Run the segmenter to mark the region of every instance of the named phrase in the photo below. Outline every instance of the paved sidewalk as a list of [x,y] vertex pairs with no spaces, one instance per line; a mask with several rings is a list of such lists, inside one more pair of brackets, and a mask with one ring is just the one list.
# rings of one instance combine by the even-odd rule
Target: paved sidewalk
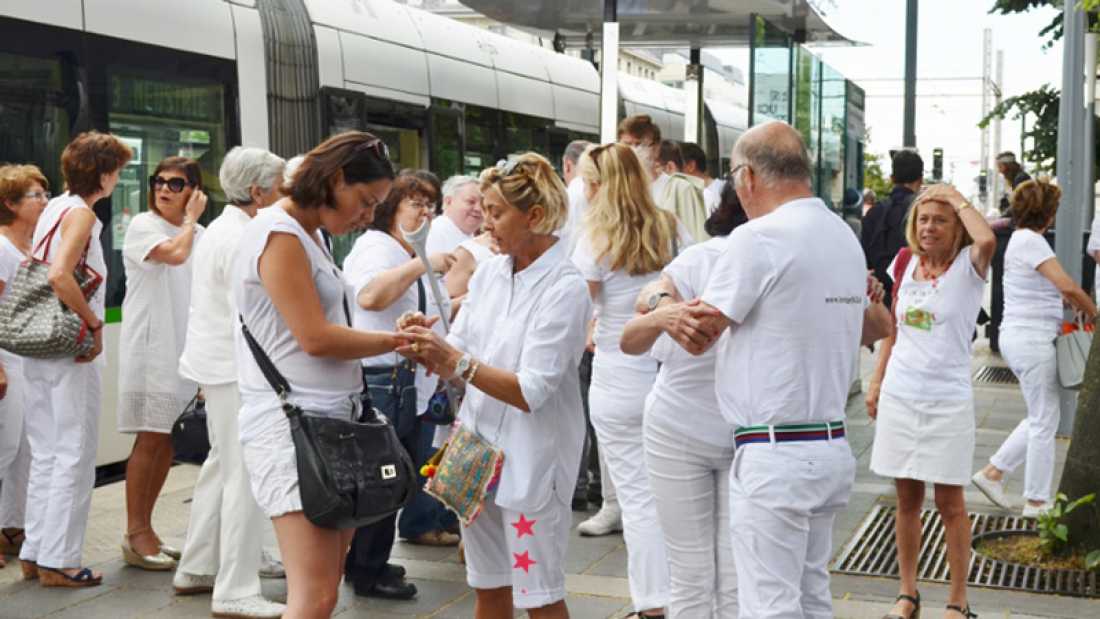
[[[104,586],[72,591],[43,589],[35,584],[20,582],[17,564],[0,571],[0,619],[77,619],[200,618],[209,616],[209,596],[177,597],[171,593],[171,574],[146,572],[123,566],[118,547],[125,518],[123,485],[119,482],[95,490],[85,554],[86,562],[105,573]],[[348,587],[342,587],[336,617],[389,619],[419,617],[462,619],[473,617],[473,595],[465,583],[465,575],[453,549],[427,548],[398,543],[394,554],[421,591],[414,602],[390,602],[356,598]],[[619,618],[630,612],[625,549],[621,536],[582,539],[574,534],[567,559],[567,600],[573,617],[580,619]],[[838,519],[834,528],[834,549],[841,549],[874,504],[880,501],[893,501],[893,486],[868,470],[873,430],[859,396],[848,404],[849,439],[860,463],[850,506]],[[969,591],[972,607],[984,618],[1100,618],[1100,601],[973,588]],[[978,426],[975,469],[985,462],[1026,412],[1018,387],[976,387]],[[851,619],[879,619],[890,607],[898,585],[891,579],[833,575],[833,588],[836,617]],[[183,465],[173,468],[155,513],[156,528],[171,542],[181,545],[187,524],[190,498],[198,467]],[[947,592],[944,585],[921,583],[926,617],[940,617]],[[971,488],[966,494],[969,508],[980,511],[996,510],[981,494]],[[277,599],[285,597],[285,581],[264,581],[265,594]],[[1022,471],[1010,479],[1006,490],[1021,506]],[[1002,364],[980,344],[974,365]],[[1068,441],[1058,441],[1058,466],[1060,471]],[[865,353],[862,360],[863,377],[870,373],[870,356]],[[577,522],[586,515],[574,514]]]

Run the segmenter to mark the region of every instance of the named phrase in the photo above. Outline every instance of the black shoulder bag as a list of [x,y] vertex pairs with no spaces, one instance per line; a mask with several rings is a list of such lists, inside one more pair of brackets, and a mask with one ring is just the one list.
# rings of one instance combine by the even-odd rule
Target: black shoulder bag
[[[318,527],[333,529],[353,529],[376,522],[398,511],[412,499],[417,488],[416,469],[389,422],[366,402],[361,419],[357,420],[311,414],[288,400],[290,386],[251,334],[240,315],[243,335],[260,369],[282,403],[282,408],[288,419],[295,448],[300,493],[305,516]],[[350,318],[345,298],[344,309]]]

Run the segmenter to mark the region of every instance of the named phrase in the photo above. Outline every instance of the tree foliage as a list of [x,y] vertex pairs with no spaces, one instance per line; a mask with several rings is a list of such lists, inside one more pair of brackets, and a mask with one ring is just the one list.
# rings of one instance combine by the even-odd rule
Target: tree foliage
[[884,171],[880,162],[883,156],[874,154],[864,151],[864,187],[873,190],[876,196],[876,200],[880,201],[889,196],[892,188],[892,184],[888,176]]
[[1037,171],[1055,172],[1057,153],[1060,91],[1045,83],[1040,89],[1005,99],[991,110],[989,114],[981,120],[978,127],[985,128],[996,118],[1005,119],[1010,113],[1012,118],[1018,120],[1026,114],[1031,123],[1023,134],[1024,138],[1032,140],[1033,148],[1022,155],[1024,161],[1031,163]]

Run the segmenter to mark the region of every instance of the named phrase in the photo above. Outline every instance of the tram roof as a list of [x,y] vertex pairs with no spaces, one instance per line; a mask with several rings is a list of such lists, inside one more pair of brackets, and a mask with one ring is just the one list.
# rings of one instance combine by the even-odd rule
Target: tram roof
[[[618,20],[620,24],[620,44],[671,48],[748,46],[750,35],[750,17],[755,14],[793,35],[797,41],[819,45],[850,45],[857,44],[833,29],[815,7],[817,3],[809,0],[630,0],[618,0]],[[495,20],[524,28],[561,33],[569,46],[584,46],[589,32],[597,42],[602,34],[604,0],[460,0],[464,5]]]

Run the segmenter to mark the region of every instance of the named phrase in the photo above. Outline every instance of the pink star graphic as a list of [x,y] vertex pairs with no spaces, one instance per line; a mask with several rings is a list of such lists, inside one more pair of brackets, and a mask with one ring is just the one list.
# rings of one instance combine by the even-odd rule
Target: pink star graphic
[[526,551],[521,554],[513,553],[516,561],[515,565],[513,567],[516,569],[523,569],[525,573],[529,573],[529,567],[538,563],[529,557],[529,551]]
[[537,521],[538,520],[527,520],[524,514],[521,514],[519,520],[511,524],[517,531],[517,539],[521,539],[525,535],[535,536],[533,528]]

